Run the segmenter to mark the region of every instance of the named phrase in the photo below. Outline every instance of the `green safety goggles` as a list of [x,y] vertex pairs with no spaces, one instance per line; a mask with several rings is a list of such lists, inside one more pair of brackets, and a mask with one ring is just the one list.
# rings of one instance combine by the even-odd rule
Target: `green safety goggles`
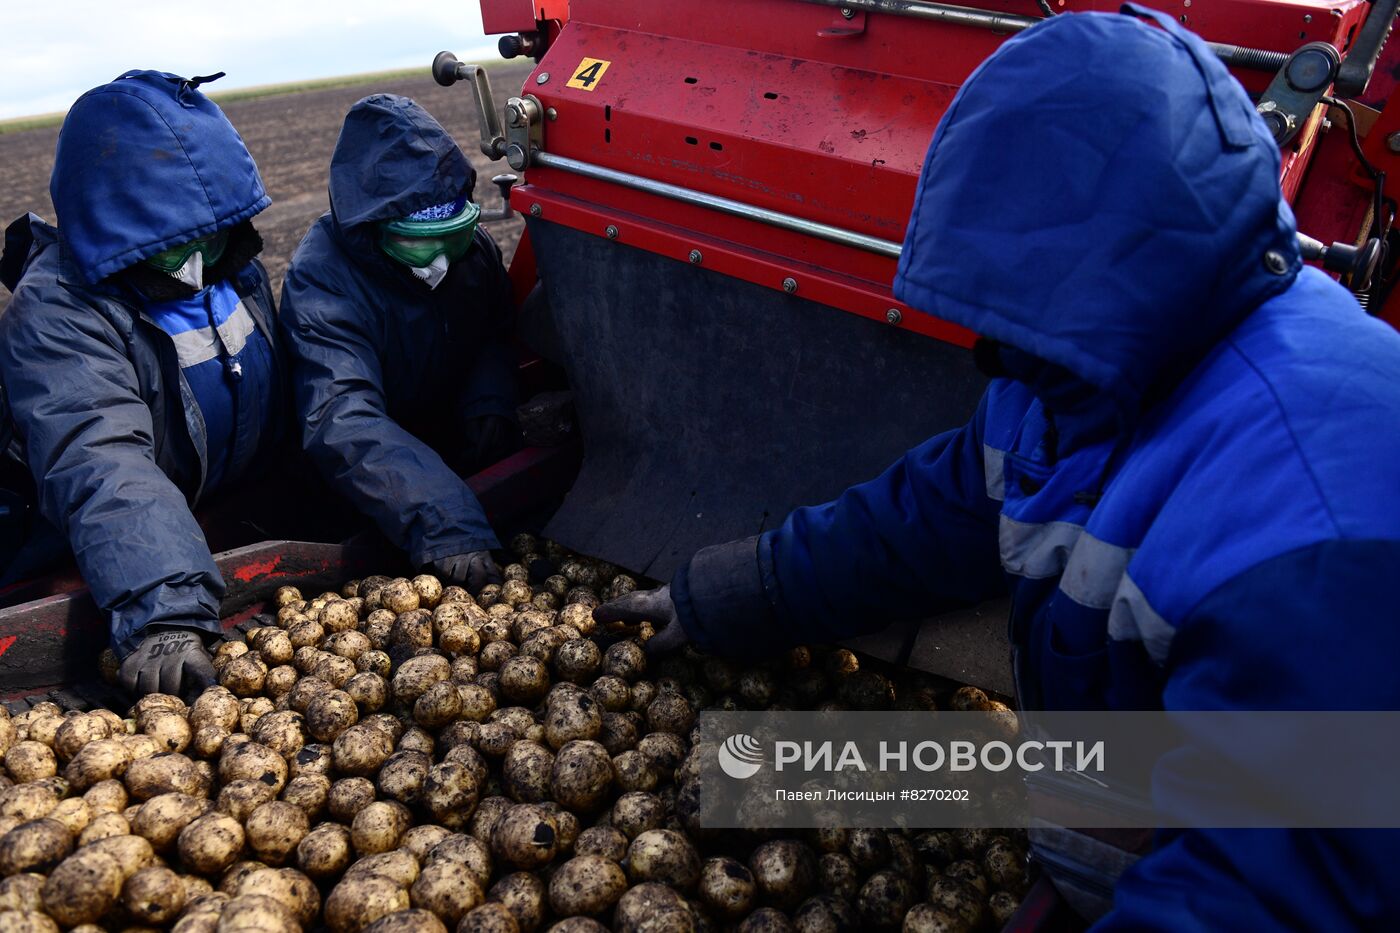
[[172,274],[178,272],[196,252],[202,253],[204,266],[216,264],[225,251],[228,241],[228,231],[219,231],[209,236],[197,239],[162,251],[147,259],[148,264],[161,271]]
[[461,259],[471,248],[480,213],[479,205],[461,199],[460,207],[448,216],[431,219],[414,219],[415,215],[405,219],[386,222],[381,225],[381,246],[385,253],[397,261],[414,268],[424,268],[441,256],[445,256],[449,263]]

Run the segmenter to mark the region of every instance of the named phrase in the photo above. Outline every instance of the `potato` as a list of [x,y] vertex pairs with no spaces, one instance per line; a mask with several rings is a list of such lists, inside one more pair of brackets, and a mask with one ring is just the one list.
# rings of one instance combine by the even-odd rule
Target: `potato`
[[793,927],[788,918],[783,912],[771,907],[763,907],[753,912],[740,924],[735,929],[735,933],[792,933]]
[[229,815],[242,824],[257,807],[277,798],[277,792],[274,787],[260,780],[239,779],[227,783],[221,788],[215,804],[216,809]]
[[660,798],[653,794],[645,792],[630,792],[622,795],[615,801],[610,814],[610,825],[624,834],[630,839],[650,830],[661,828],[666,816],[666,810]]
[[455,831],[464,828],[476,809],[480,791],[478,776],[469,766],[456,762],[443,762],[431,767],[424,782],[421,803],[439,823]]
[[39,911],[43,909],[41,893],[46,880],[43,875],[35,873],[23,873],[10,876],[0,883],[0,913],[8,911]]
[[372,782],[362,776],[338,780],[332,784],[327,803],[328,809],[332,818],[344,823],[352,822],[356,814],[375,799],[375,788]]
[[587,636],[593,633],[597,624],[593,618],[592,613],[593,607],[583,603],[569,603],[560,610],[559,619],[560,624],[571,626],[580,632],[582,636]]
[[126,875],[117,859],[106,853],[88,848],[66,859],[55,868],[44,885],[41,894],[45,911],[62,925],[71,926],[95,922],[109,911],[118,901]]
[[302,774],[292,778],[282,792],[281,799],[286,802],[295,806],[305,814],[309,820],[316,820],[325,811],[331,786],[331,780],[323,774]]
[[[515,645],[508,640],[508,632],[501,631],[499,637],[489,641],[480,651],[477,658],[479,668],[484,672],[498,672],[507,661],[516,656],[517,652]],[[492,633],[489,625],[481,629],[483,640],[490,638]]]
[[311,926],[319,913],[321,904],[319,891],[309,877],[294,869],[279,869],[265,868],[252,871],[241,878],[235,887],[234,896],[258,895],[270,898],[289,910],[301,926]]
[[313,828],[305,835],[297,846],[295,862],[299,869],[314,879],[322,880],[339,876],[349,865],[353,855],[350,831],[346,827],[333,823],[322,823]]
[[561,696],[549,703],[544,723],[546,740],[556,750],[575,740],[589,740],[597,738],[602,730],[604,712],[597,700],[588,694],[580,693]]
[[490,830],[492,855],[507,865],[523,869],[533,869],[548,863],[554,856],[557,845],[557,827],[552,817],[540,807],[530,804],[518,804],[505,811]]
[[407,831],[400,842],[400,848],[412,854],[421,865],[426,863],[427,857],[430,851],[447,838],[451,837],[453,833],[445,827],[431,824],[420,824]]
[[548,691],[550,683],[546,664],[538,659],[524,654],[509,658],[499,667],[500,679],[500,689],[503,696],[513,702],[532,704],[539,702]]
[[337,599],[326,603],[315,618],[328,633],[348,632],[358,627],[359,618],[354,606],[346,600]]
[[52,782],[60,779],[50,778],[38,782],[16,785],[0,792],[0,817],[11,817],[21,822],[39,819],[45,816],[55,808],[62,796],[59,789]]
[[174,847],[180,831],[208,809],[208,802],[183,793],[169,793],[153,797],[140,807],[131,823],[133,833],[147,840],[156,852],[168,852]]
[[78,836],[76,844],[80,847],[102,839],[131,834],[131,829],[127,820],[120,813],[104,812],[96,815],[88,825]]
[[699,855],[694,846],[683,834],[672,830],[654,829],[642,832],[633,839],[628,851],[628,876],[635,882],[659,881],[682,891],[692,888],[700,877],[701,865]]
[[218,726],[207,726],[201,728],[194,733],[190,741],[189,751],[198,758],[207,759],[217,757],[222,751],[223,746],[231,733]]
[[520,928],[513,913],[503,904],[496,902],[488,902],[466,914],[459,924],[456,933],[520,933]]
[[244,879],[253,873],[268,868],[264,863],[252,860],[243,860],[235,863],[222,873],[219,882],[219,890],[232,897]]
[[318,743],[311,743],[304,746],[294,755],[287,759],[289,779],[294,779],[301,776],[329,776],[333,769],[334,760],[331,746]]
[[273,603],[280,609],[303,599],[301,592],[296,586],[286,585],[278,588],[275,593],[273,599]]
[[944,869],[944,875],[949,878],[953,878],[965,882],[975,888],[980,896],[985,897],[990,891],[990,884],[979,868],[976,862],[969,860],[959,860],[951,864]]
[[410,889],[410,898],[414,907],[430,911],[445,922],[454,925],[469,911],[480,905],[484,899],[483,893],[471,871],[462,863],[446,860],[440,860],[424,867]]
[[73,837],[63,823],[50,819],[40,819],[23,823],[7,832],[0,840],[0,875],[8,876],[23,872],[45,872],[67,857],[73,848]]
[[426,858],[422,860],[424,866],[443,861],[450,862],[463,866],[474,881],[483,889],[488,885],[492,872],[493,865],[488,845],[476,837],[461,833],[455,833],[438,842],[427,854]]
[[262,691],[268,669],[267,665],[253,653],[239,656],[228,663],[218,672],[219,684],[229,690],[238,697],[253,697]]
[[547,909],[545,885],[537,874],[529,872],[517,872],[500,878],[489,890],[487,895],[490,900],[502,902],[514,916],[521,931],[532,931],[537,929],[543,921]]
[[288,774],[287,763],[281,755],[269,747],[254,741],[248,741],[232,746],[226,746],[221,755],[218,768],[218,779],[225,784],[240,780],[255,780],[263,782],[273,789],[274,795],[280,792],[285,785]]
[[627,889],[627,877],[617,863],[595,855],[584,855],[573,858],[560,867],[551,877],[548,890],[550,904],[555,913],[563,917],[598,914],[613,906]]
[[749,865],[760,893],[764,900],[782,909],[790,909],[798,905],[814,891],[817,881],[816,861],[810,849],[795,840],[774,840],[761,845],[751,854]]
[[111,728],[104,718],[81,713],[75,713],[65,718],[54,734],[53,749],[64,760],[70,759],[88,742],[111,737]]
[[436,742],[432,732],[417,725],[413,725],[405,729],[396,747],[398,751],[415,751],[432,756],[436,748]]
[[11,778],[17,782],[26,783],[39,780],[56,775],[58,770],[57,757],[52,749],[39,742],[27,740],[14,743],[4,755],[5,768]]
[[695,722],[695,713],[686,699],[681,695],[663,690],[648,706],[646,710],[647,721],[650,731],[673,733],[679,735],[687,735]]
[[632,887],[618,900],[613,916],[613,930],[617,933],[652,933],[656,931],[687,933],[697,928],[688,904],[680,894],[664,884],[653,882],[647,882]]
[[0,933],[59,933],[60,928],[49,916],[37,911],[19,910],[0,913]]
[[392,742],[397,743],[406,731],[407,727],[401,719],[394,715],[382,712],[365,716],[362,720],[363,724],[379,730],[388,735]]
[[573,848],[575,855],[597,855],[615,862],[621,862],[626,856],[630,840],[626,835],[612,826],[599,825],[583,830],[577,838]]
[[242,851],[245,841],[245,834],[242,826],[229,815],[217,812],[210,812],[189,823],[179,834],[177,844],[180,859],[186,868],[197,873],[208,875],[222,871],[234,863]]
[[386,652],[373,648],[359,655],[355,662],[357,670],[361,672],[373,673],[382,678],[387,678],[391,672],[392,660]]
[[510,745],[501,767],[502,783],[507,795],[518,802],[527,803],[537,803],[549,799],[551,774],[554,764],[554,755],[538,744],[523,740],[519,740]]
[[357,672],[354,662],[346,658],[328,653],[323,653],[312,666],[309,673],[313,676],[326,681],[338,688],[344,687]]
[[588,689],[590,694],[598,701],[605,711],[617,713],[627,709],[630,702],[631,689],[626,681],[619,677],[611,675],[605,675],[595,679]]
[[35,707],[35,715],[22,730],[21,738],[38,742],[52,748],[58,729],[62,726],[64,719],[60,714],[47,712],[39,713],[39,708]]
[[362,874],[345,878],[331,891],[324,904],[324,922],[331,933],[357,933],[380,918],[410,908],[409,893],[395,881],[380,875]]
[[386,609],[396,614],[400,614],[416,610],[420,607],[422,601],[420,596],[409,580],[400,578],[392,581],[383,588],[379,595],[381,605]]
[[218,933],[300,933],[301,928],[291,910],[273,898],[255,894],[245,894],[231,898],[220,915],[217,929]]
[[655,790],[659,780],[656,770],[648,759],[640,751],[629,750],[611,759],[615,781],[619,789],[626,792]]
[[539,805],[555,819],[557,834],[557,856],[573,856],[573,846],[581,830],[581,824],[577,816],[554,801],[546,801]]
[[601,744],[591,741],[571,741],[562,747],[555,758],[550,780],[550,786],[554,799],[567,808],[582,813],[593,812],[605,803],[611,786],[613,774],[611,760]]
[[[82,796],[95,813],[119,813],[127,807],[129,797],[124,785],[115,779],[105,779],[90,785]],[[75,782],[74,787],[78,786]]]
[[178,875],[167,867],[153,865],[140,870],[127,879],[122,889],[122,902],[127,911],[135,920],[148,925],[164,925],[173,921],[183,910],[186,898],[186,890]]
[[376,773],[394,751],[394,736],[390,733],[370,722],[361,722],[343,731],[333,742],[332,747],[336,769],[345,775],[362,776]]
[[[344,731],[358,722],[360,713],[355,700],[347,691],[332,688],[320,693],[306,703],[305,711],[307,728],[312,737],[321,742],[332,742]],[[374,676],[361,674],[356,677]]]
[[359,709],[367,713],[380,711],[387,702],[389,695],[389,684],[380,673],[367,670],[356,674],[344,685],[344,691]]
[[973,929],[982,925],[985,915],[985,909],[982,896],[973,886],[956,878],[938,877],[929,884],[927,895],[927,902],[959,919],[965,928]]
[[421,726],[432,729],[439,728],[454,720],[461,713],[462,700],[457,685],[448,680],[443,680],[432,685],[418,697],[413,706],[413,715],[416,722]]
[[684,739],[674,734],[668,733],[652,733],[644,737],[638,742],[637,749],[661,775],[671,775],[684,760],[686,752]]
[[553,659],[555,673],[564,681],[582,684],[591,681],[601,667],[602,655],[596,643],[588,639],[579,638],[565,641],[556,649]]
[[264,684],[264,691],[267,696],[280,700],[287,695],[299,680],[300,675],[297,669],[292,664],[283,664],[271,668],[266,676]]
[[427,654],[410,658],[402,663],[394,674],[391,684],[394,697],[401,703],[409,706],[415,701],[433,684],[450,679],[451,665],[447,658],[434,654]]
[[368,855],[354,862],[346,874],[346,878],[364,875],[379,875],[390,879],[404,887],[409,887],[417,878],[420,872],[419,862],[410,853],[400,848],[393,851]]
[[395,801],[377,801],[368,805],[355,816],[351,825],[352,844],[358,854],[363,855],[386,852],[396,848],[400,839],[412,824],[412,816],[407,807]]
[[379,790],[384,796],[408,805],[416,804],[422,795],[432,761],[428,755],[420,752],[396,752],[388,758],[378,773],[377,782]]
[[416,909],[397,911],[380,918],[366,928],[366,933],[447,933],[448,929],[441,920],[428,911]]
[[307,738],[302,715],[291,710],[263,714],[254,726],[250,734],[253,741],[269,748],[284,758],[291,758],[306,744]]
[[887,928],[898,927],[916,900],[914,888],[908,880],[891,870],[883,870],[872,875],[861,888],[856,906],[862,926],[869,928]]
[[305,811],[291,803],[283,801],[271,801],[260,806],[251,813],[245,823],[246,842],[259,859],[271,866],[279,866],[285,863],[309,830],[309,819]]

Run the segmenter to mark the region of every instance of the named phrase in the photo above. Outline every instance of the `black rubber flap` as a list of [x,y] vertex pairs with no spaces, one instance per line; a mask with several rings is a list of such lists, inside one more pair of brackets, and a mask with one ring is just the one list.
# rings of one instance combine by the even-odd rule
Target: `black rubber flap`
[[575,392],[585,449],[582,473],[544,533],[583,553],[600,557],[647,576],[666,580],[697,548],[758,533],[777,524],[796,506],[826,502],[851,484],[876,476],[909,447],[969,419],[985,386],[969,351],[855,315],[558,225],[531,220],[530,232],[549,299],[548,325]]

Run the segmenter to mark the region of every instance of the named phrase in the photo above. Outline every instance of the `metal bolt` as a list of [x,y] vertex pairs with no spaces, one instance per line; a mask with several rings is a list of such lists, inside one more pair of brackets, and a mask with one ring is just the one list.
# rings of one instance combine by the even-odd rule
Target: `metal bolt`
[[855,11],[850,8],[841,8],[840,12],[843,18],[849,20],[853,19],[855,15]]
[[543,72],[537,76],[536,80],[538,85],[545,85],[550,79],[550,74],[547,72]]
[[542,212],[542,206],[538,203],[533,203],[530,208],[530,214],[535,217],[541,216]]
[[1387,149],[1393,153],[1400,154],[1400,132],[1390,133],[1386,138],[1386,143]]
[[1269,250],[1264,255],[1264,263],[1267,269],[1272,273],[1278,275],[1285,274],[1288,270],[1288,262],[1282,254],[1274,250]]
[[551,107],[546,110],[546,118],[552,122],[558,120],[558,112],[556,108]]
[[789,294],[792,294],[796,292],[798,288],[798,283],[796,279],[791,277],[788,277],[783,280],[782,286],[785,292]]
[[617,239],[619,235],[619,231],[616,225],[608,225],[605,230],[605,234],[608,239]]
[[692,264],[701,264],[703,257],[699,250],[694,249],[689,252],[689,262]]
[[888,324],[897,325],[902,321],[902,312],[896,308],[889,308],[886,313],[886,318]]
[[1311,14],[1304,14],[1303,19],[1304,23],[1312,23],[1312,18]]

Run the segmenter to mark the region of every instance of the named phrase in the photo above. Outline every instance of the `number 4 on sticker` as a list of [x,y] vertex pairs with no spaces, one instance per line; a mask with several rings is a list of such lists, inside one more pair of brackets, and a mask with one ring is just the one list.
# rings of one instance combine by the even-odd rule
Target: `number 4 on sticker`
[[596,90],[597,85],[610,65],[610,61],[588,58],[584,58],[574,72],[572,78],[566,83],[568,87],[592,91]]

